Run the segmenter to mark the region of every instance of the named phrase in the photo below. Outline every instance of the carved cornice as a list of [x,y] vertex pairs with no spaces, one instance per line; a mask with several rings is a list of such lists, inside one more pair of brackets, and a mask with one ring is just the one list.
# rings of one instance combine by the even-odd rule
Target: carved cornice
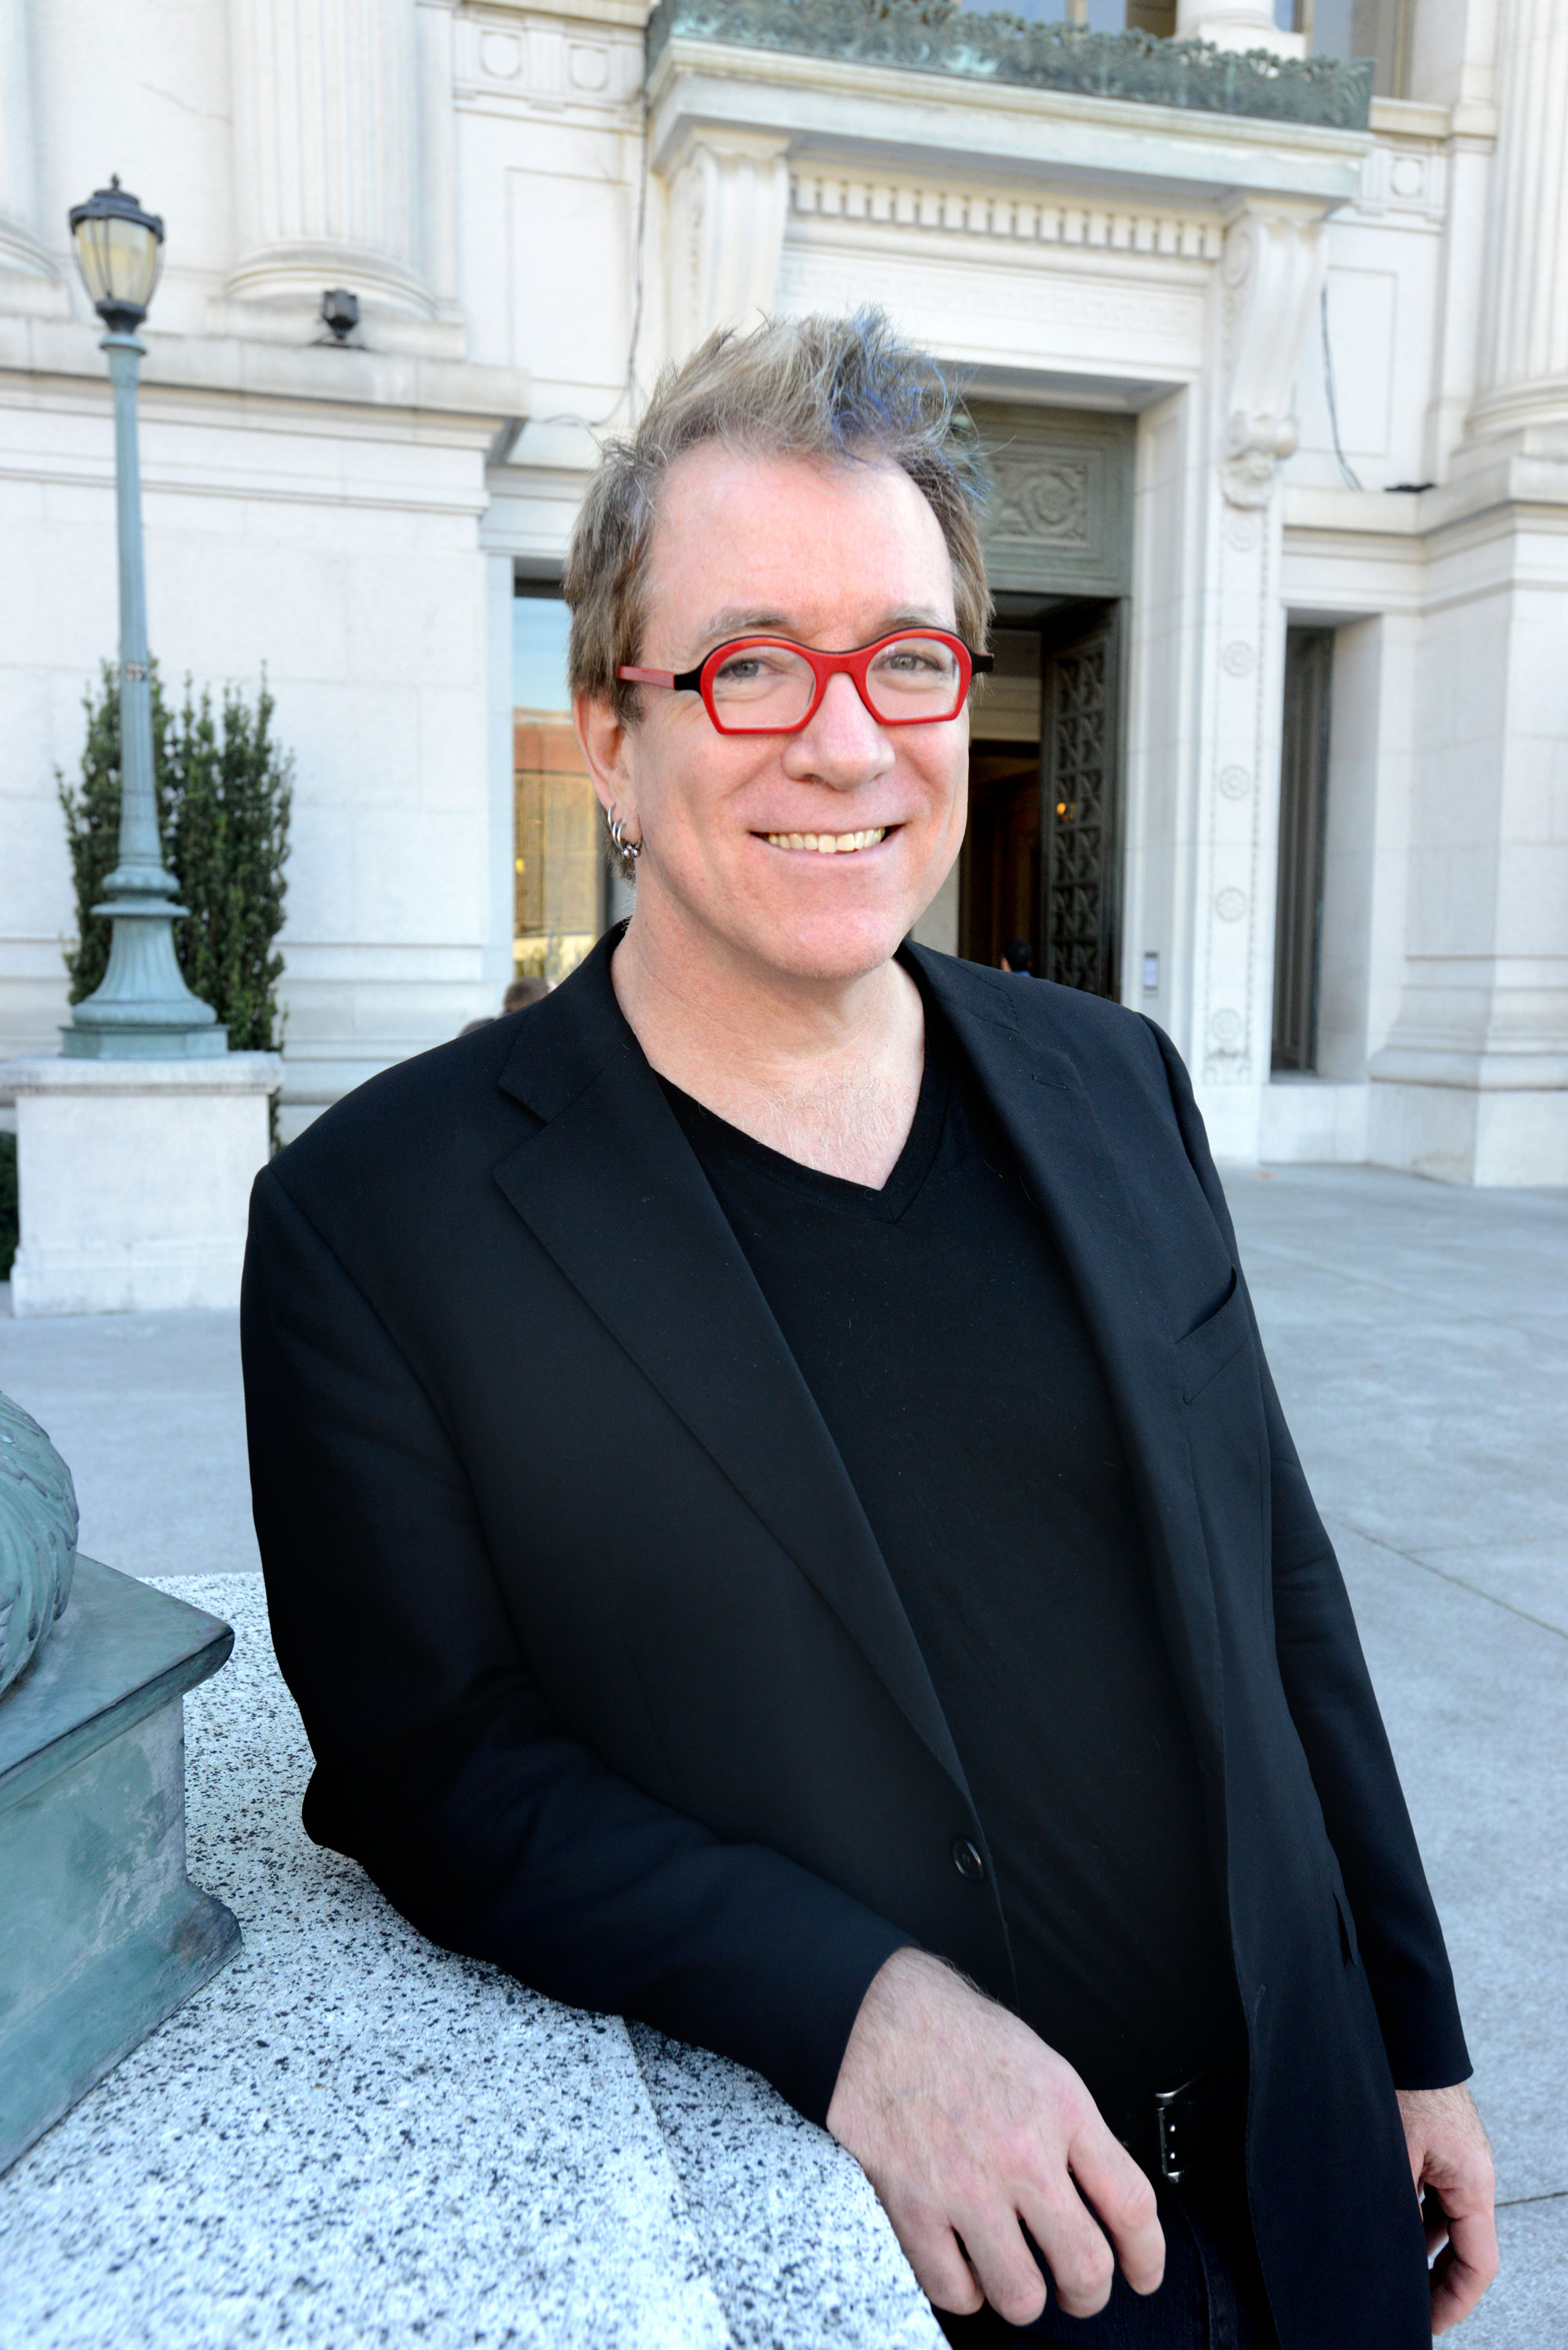
[[751,48],[815,55],[1220,114],[1252,117],[1345,130],[1366,130],[1371,99],[1371,65],[1222,51],[1202,43],[1168,41],[1140,33],[1102,34],[1064,23],[1032,23],[1002,12],[967,13],[953,0],[660,0],[648,24],[649,68],[675,35]]

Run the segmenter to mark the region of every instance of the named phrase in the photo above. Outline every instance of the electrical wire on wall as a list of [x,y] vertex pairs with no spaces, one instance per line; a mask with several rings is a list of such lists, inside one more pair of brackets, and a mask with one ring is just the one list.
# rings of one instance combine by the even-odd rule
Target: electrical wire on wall
[[1320,305],[1321,337],[1326,400],[1334,452],[1342,478],[1347,486],[1359,491],[1363,485],[1345,456],[1342,443],[1337,411],[1335,380],[1328,317],[1328,287],[1325,276],[1321,291]]

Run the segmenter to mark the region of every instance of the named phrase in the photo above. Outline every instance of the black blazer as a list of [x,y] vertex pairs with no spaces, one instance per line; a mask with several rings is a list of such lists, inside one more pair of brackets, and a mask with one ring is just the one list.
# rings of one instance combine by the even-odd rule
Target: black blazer
[[[1009,2000],[1013,1976],[992,1871],[973,1884],[954,1866],[955,1839],[986,1840],[926,1667],[848,1476],[731,1231],[613,998],[607,942],[546,1001],[383,1074],[328,1111],[261,1174],[254,1194],[243,1315],[253,1490],[277,1653],[317,1757],[304,1814],[312,1836],[356,1857],[420,1929],[570,2003],[639,2016],[754,2066],[820,2121],[863,1989],[890,1950],[914,1939]],[[1430,2341],[1417,2215],[1392,2087],[1448,2085],[1469,2073],[1445,1951],[1341,1579],[1273,1394],[1202,1127],[1177,1053],[1153,1024],[1099,999],[911,950],[997,1112],[1076,1282],[1127,1440],[1164,1627],[1196,1741],[1250,2041],[1249,2174],[1260,2250],[1285,2350],[1417,2350]]]

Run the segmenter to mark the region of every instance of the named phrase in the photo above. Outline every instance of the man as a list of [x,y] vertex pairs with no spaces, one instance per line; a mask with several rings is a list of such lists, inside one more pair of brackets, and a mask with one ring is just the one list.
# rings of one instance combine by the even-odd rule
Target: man
[[257,1182],[244,1309],[253,1483],[277,1649],[317,1759],[304,1816],[429,1933],[575,2003],[639,2015],[757,2068],[858,2158],[952,2338],[1325,2350],[1413,2350],[1471,2307],[1495,2268],[1490,2166],[1441,1939],[1334,1562],[1279,1414],[1187,1076],[1158,1029],[1110,1003],[929,955],[904,943],[957,856],[965,821],[968,692],[988,625],[973,454],[936,374],[873,316],[717,338],[665,383],[589,487],[566,579],[578,733],[636,902],[633,918],[541,1005],[369,1083],[314,1125]]

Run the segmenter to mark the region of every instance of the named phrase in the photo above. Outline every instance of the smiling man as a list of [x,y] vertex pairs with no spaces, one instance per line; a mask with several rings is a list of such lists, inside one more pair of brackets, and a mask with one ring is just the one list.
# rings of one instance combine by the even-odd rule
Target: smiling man
[[1188,1078],[1161,1032],[1113,1004],[924,953],[907,940],[957,858],[965,823],[969,700],[988,627],[976,456],[936,370],[873,317],[781,322],[712,341],[670,377],[589,485],[566,580],[578,729],[636,911],[546,1003],[374,1080],[315,1124],[257,1182],[244,1310],[254,1495],[279,1657],[312,1737],[309,1832],[358,1860],[418,1926],[567,2002],[639,2016],[757,2068],[858,2158],[950,2336],[1158,2350],[1415,2350],[1473,2306],[1496,2267],[1490,2165],[1443,1946],[1337,1568],[1278,1409]]

